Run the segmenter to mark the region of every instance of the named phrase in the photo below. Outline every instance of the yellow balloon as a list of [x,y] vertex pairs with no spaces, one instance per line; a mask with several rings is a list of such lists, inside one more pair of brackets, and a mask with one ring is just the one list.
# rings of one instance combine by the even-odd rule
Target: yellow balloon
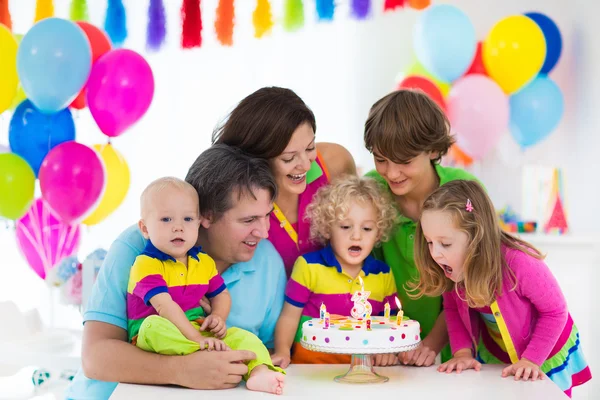
[[543,65],[546,54],[546,44],[543,32],[533,20],[522,15],[508,17],[498,22],[492,29],[483,43],[483,61],[489,75],[508,95],[517,91],[537,76]]
[[128,165],[123,156],[109,143],[104,145],[93,145],[94,149],[97,151],[105,166],[106,175],[106,183],[105,190],[100,201],[94,210],[82,223],[89,226],[97,224],[102,221],[109,215],[117,209],[124,199],[128,191],[130,184],[130,173]]
[[447,82],[441,81],[434,77],[430,72],[426,70],[424,66],[417,61],[416,60],[406,72],[405,71],[404,77],[412,75],[422,76],[427,78],[433,82],[440,90],[445,99],[446,98],[451,88],[451,84]]
[[11,32],[2,24],[0,24],[0,114],[10,107],[17,91],[18,79],[16,63],[17,51],[17,43]]

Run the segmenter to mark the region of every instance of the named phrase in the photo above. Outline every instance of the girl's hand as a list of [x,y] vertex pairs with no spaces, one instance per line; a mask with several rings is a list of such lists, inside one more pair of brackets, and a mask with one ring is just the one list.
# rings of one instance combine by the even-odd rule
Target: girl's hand
[[416,349],[411,351],[400,353],[398,356],[400,362],[405,365],[430,366],[434,364],[437,353],[432,349],[428,345],[424,339]]
[[213,350],[218,351],[226,351],[230,349],[224,342],[218,339],[211,337],[203,337],[196,342],[200,345],[200,351],[206,350],[211,351]]
[[538,365],[524,358],[518,361],[518,362],[507,367],[503,369],[502,373],[502,377],[514,375],[516,381],[520,380],[522,377],[525,382],[531,377],[531,381],[534,381],[538,379],[542,380],[545,379],[545,375],[540,369]]
[[398,355],[394,354],[395,353],[392,353],[388,354],[378,354],[373,357],[373,365],[376,366],[388,366],[399,365],[400,361],[399,360]]
[[291,361],[290,355],[289,352],[287,354],[283,353],[276,353],[271,356],[272,361],[273,365],[279,366],[280,367],[284,369],[288,367],[290,365]]
[[474,358],[473,357],[470,349],[463,349],[456,352],[453,358],[447,362],[442,364],[438,367],[438,371],[442,372],[450,373],[456,369],[456,373],[460,373],[464,370],[473,369],[478,372],[481,368],[481,363]]

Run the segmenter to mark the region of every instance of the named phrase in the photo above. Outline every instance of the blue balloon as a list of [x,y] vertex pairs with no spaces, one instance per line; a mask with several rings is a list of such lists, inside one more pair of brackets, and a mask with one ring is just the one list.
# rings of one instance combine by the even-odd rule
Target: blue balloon
[[414,39],[413,43],[417,58],[426,69],[439,80],[450,82],[459,78],[468,70],[476,53],[477,41],[474,27],[466,14],[456,7],[446,4],[431,6],[423,11],[415,27]]
[[50,115],[44,114],[35,108],[31,101],[25,100],[16,108],[9,125],[9,142],[12,152],[17,154],[26,160],[34,171],[36,178],[43,160],[51,149],[60,144],[67,141],[75,140],[75,126],[71,113],[69,109],[65,109],[55,114]]
[[546,41],[546,57],[540,72],[542,74],[548,74],[553,69],[561,55],[562,47],[562,37],[559,29],[552,19],[543,14],[535,12],[527,13],[525,15],[533,20],[539,26],[543,33]]
[[562,117],[564,110],[564,104],[562,92],[558,86],[550,79],[546,76],[539,76],[522,89],[509,97],[510,109],[510,130],[513,137],[520,146],[524,148],[529,147],[539,142],[545,138],[556,128]]
[[35,24],[22,39],[17,52],[17,68],[20,81],[26,95],[41,112],[51,114],[68,107],[86,83],[90,73],[92,63],[91,46],[83,30],[74,23],[70,21],[58,18],[46,18]]

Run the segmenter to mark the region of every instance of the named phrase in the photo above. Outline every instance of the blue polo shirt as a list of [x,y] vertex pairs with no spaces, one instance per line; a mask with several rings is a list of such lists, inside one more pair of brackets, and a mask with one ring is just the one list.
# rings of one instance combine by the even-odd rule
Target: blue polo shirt
[[[252,260],[246,262],[233,264],[221,275],[232,297],[232,305],[227,322],[228,327],[238,327],[250,331],[259,337],[267,348],[273,348],[275,326],[283,306],[286,281],[286,275],[282,259],[272,244],[267,240],[260,240]],[[84,323],[88,321],[98,321],[113,324],[127,331],[126,296],[130,269],[138,255],[142,253],[146,245],[146,241],[139,231],[138,226],[134,225],[123,232],[111,246],[94,285],[84,316]],[[88,379],[80,369],[66,392],[66,399],[92,399],[97,400],[108,399],[118,384]]]

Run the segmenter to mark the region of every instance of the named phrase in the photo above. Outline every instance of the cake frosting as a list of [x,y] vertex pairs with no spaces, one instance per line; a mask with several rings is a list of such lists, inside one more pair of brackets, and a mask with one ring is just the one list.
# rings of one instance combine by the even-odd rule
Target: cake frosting
[[405,318],[398,325],[395,318],[379,317],[372,317],[369,324],[366,319],[347,317],[332,316],[326,320],[315,318],[304,322],[302,326],[302,334],[300,342],[302,346],[309,350],[328,353],[349,354],[374,354],[403,352],[412,350],[420,344],[420,324],[416,321]]

